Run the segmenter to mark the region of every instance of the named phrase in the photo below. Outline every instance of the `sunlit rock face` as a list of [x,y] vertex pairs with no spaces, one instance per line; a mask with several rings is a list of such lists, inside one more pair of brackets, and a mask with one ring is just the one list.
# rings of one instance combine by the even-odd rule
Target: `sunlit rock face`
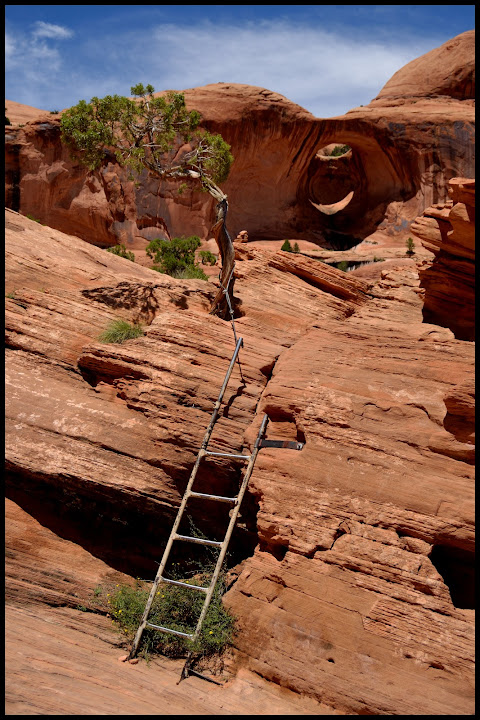
[[[233,236],[245,228],[251,240],[301,238],[335,249],[347,249],[381,227],[394,233],[404,230],[430,204],[447,200],[447,181],[455,176],[472,177],[474,173],[473,30],[457,37],[411,63],[395,74],[371,103],[335,118],[319,119],[277,93],[249,85],[221,83],[185,90],[187,108],[200,110],[205,128],[220,133],[231,146],[235,160],[224,188],[230,200],[229,223]],[[7,133],[8,206],[103,247],[124,241],[130,248],[145,248],[146,241],[159,236],[196,234],[207,239],[213,216],[213,200],[209,195],[191,190],[178,194],[179,183],[163,183],[144,174],[135,184],[114,162],[107,163],[95,177],[88,176],[85,170],[72,164],[60,142],[58,116],[44,116],[20,129],[14,125]],[[341,157],[322,157],[322,148],[347,144],[352,150]],[[353,191],[352,199],[344,206],[326,214],[316,207],[340,203]]]
[[[456,339],[450,329],[423,321],[423,294],[415,261],[391,261],[376,279],[365,280],[307,257],[238,242],[236,246],[236,331],[245,341],[229,384],[211,446],[223,452],[249,453],[265,413],[270,417],[267,439],[301,441],[304,449],[261,448],[230,548],[230,589],[223,600],[239,619],[229,673],[243,665],[266,679],[327,704],[342,714],[473,714],[474,642],[473,575],[474,531],[474,344]],[[6,210],[6,379],[7,601],[10,608],[25,608],[22,626],[38,635],[36,608],[50,608],[49,630],[70,662],[69,648],[56,632],[66,619],[56,609],[94,608],[95,586],[153,577],[234,348],[232,327],[207,311],[218,287],[212,282],[171,278]],[[237,462],[206,461],[198,491],[233,496],[241,479]],[[99,342],[100,332],[116,317],[144,324],[144,336],[115,345]],[[204,503],[190,509],[197,527],[208,537],[219,538],[227,517]],[[24,645],[23,636],[12,643],[15,657]],[[37,699],[23,688],[32,708]]]

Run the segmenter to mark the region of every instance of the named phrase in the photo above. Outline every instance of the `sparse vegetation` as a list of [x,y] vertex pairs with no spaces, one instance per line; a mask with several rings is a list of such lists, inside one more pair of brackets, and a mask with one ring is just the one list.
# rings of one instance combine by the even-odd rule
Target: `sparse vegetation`
[[293,252],[293,250],[290,242],[287,238],[282,245],[281,248],[282,251],[289,252]]
[[[172,657],[184,656],[189,651],[205,656],[221,653],[231,642],[234,633],[235,619],[222,604],[221,597],[224,591],[224,580],[220,578],[217,585],[198,639],[194,642],[178,636],[158,632],[149,628],[144,631],[139,654],[147,658],[149,654],[159,653]],[[204,595],[198,591],[160,583],[149,617],[149,622],[182,632],[193,633],[204,602]],[[132,641],[141,620],[150,590],[137,580],[136,587],[121,585],[116,587],[114,591],[108,594],[107,601],[108,608],[115,622],[128,638]],[[193,578],[184,582],[204,586],[208,585],[208,574],[198,574]]]
[[406,247],[407,249],[405,254],[410,255],[414,254],[415,250],[415,245],[413,239],[409,236],[406,241]]
[[374,263],[379,262],[384,262],[385,260],[385,258],[374,256],[373,261]]
[[344,260],[336,264],[337,269],[342,270],[340,271],[346,272],[348,268],[348,262]]
[[40,221],[31,214],[26,214],[26,216],[27,218],[40,224],[41,224]]
[[[235,617],[222,605],[222,597],[226,588],[226,566],[220,573],[198,640],[194,643],[188,639],[146,628],[138,652],[148,660],[149,654],[160,653],[172,657],[184,656],[189,650],[198,655],[196,659],[219,654],[232,642],[235,631]],[[150,583],[137,579],[134,586],[119,584],[115,586],[97,586],[93,593],[95,603],[110,615],[113,621],[128,639],[132,641],[142,618],[151,587]],[[194,632],[204,601],[204,593],[183,587],[160,583],[149,616],[149,622],[190,634]],[[169,578],[203,587],[209,586],[218,555],[216,550],[206,547],[202,559],[190,560],[187,566],[178,562],[172,563],[166,574]],[[206,537],[189,518],[189,534],[196,537]]]
[[201,260],[201,264],[206,265],[214,266],[215,265],[217,261],[217,257],[211,252],[207,250],[203,250],[199,252],[199,253]]
[[14,299],[16,298],[16,294],[15,291],[12,291],[5,294],[5,297],[10,299]]
[[147,253],[154,261],[153,269],[171,276],[178,279],[199,279],[208,280],[207,276],[201,268],[195,261],[195,252],[201,244],[199,236],[191,236],[186,238],[173,238],[169,241],[164,239],[156,238],[149,243],[146,248]]
[[[5,125],[10,125],[12,124],[10,120],[6,115],[6,113],[5,116]],[[5,114],[7,111],[7,108],[5,107]]]
[[117,255],[133,262],[135,262],[135,256],[133,252],[127,250],[124,244],[121,243],[109,248],[107,248],[107,252],[111,252],[113,254]]
[[332,157],[336,157],[341,156],[345,154],[351,149],[349,145],[345,144],[346,145],[338,145],[330,152],[330,156]]
[[58,110],[52,110],[48,112],[51,112],[49,113],[53,115],[54,114],[59,114],[60,111]]
[[299,253],[300,251],[299,245],[296,241],[293,247],[293,252],[295,253]]
[[144,334],[143,327],[139,324],[132,324],[122,319],[112,320],[111,322],[103,333],[99,337],[99,341],[107,343],[122,343],[127,340],[136,338]]

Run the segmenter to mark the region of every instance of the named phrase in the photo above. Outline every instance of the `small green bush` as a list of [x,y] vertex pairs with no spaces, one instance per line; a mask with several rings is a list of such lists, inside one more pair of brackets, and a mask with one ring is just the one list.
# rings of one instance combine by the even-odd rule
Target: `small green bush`
[[299,253],[300,251],[299,245],[296,241],[293,248],[293,252],[295,253]]
[[54,114],[59,114],[60,111],[58,110],[52,110],[48,112],[51,112],[49,113],[53,115]]
[[344,260],[336,264],[337,269],[342,270],[340,271],[346,272],[348,268],[348,262]]
[[201,239],[197,236],[192,236],[185,238],[172,238],[170,241],[163,239],[156,238],[149,243],[146,248],[146,252],[154,261],[153,269],[171,276],[178,279],[197,279],[208,280],[207,276],[195,261],[195,252],[201,244]]
[[143,327],[139,324],[131,324],[124,320],[118,319],[111,322],[103,333],[99,336],[99,340],[106,343],[122,343],[127,340],[139,337],[144,333]]
[[374,256],[373,261],[374,263],[379,262],[384,262],[385,260],[385,258]]
[[346,145],[338,145],[331,151],[330,156],[333,157],[337,157],[343,155],[349,151],[351,149],[349,145],[345,144]]
[[[199,636],[195,642],[188,639],[146,628],[143,634],[139,653],[145,657],[152,653],[161,653],[170,657],[182,657],[189,651],[205,656],[221,653],[232,641],[235,629],[235,619],[222,604],[221,598],[225,589],[224,578],[220,575]],[[162,583],[158,587],[149,616],[150,623],[190,634],[194,632],[204,601],[204,595],[198,591]],[[150,591],[137,580],[136,587],[120,585],[107,594],[107,607],[114,621],[131,641],[134,637],[141,620]],[[184,582],[207,587],[210,578],[208,573],[201,573]]]
[[281,248],[282,251],[289,252],[293,252],[293,250],[290,242],[287,238],[282,245]]
[[407,249],[405,254],[410,255],[414,254],[415,250],[415,245],[413,240],[410,236],[406,241],[406,247]]
[[107,248],[107,252],[111,252],[111,253],[129,260],[135,263],[135,256],[133,252],[127,250],[124,244],[121,243],[109,248]]
[[40,223],[40,221],[31,214],[26,214],[26,217],[29,219],[38,223]]
[[208,265],[212,266],[216,264],[217,260],[217,258],[214,254],[207,250],[203,250],[199,252],[199,254],[201,259],[201,263],[204,265]]

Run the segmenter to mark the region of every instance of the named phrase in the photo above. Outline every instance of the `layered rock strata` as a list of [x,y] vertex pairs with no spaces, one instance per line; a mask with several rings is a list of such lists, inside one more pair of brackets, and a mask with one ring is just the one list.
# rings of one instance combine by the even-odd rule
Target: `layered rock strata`
[[[211,446],[241,452],[250,448],[265,412],[269,415],[268,437],[302,441],[303,451],[262,448],[232,544],[230,587],[224,601],[239,618],[232,672],[244,667],[346,714],[470,714],[473,710],[473,344],[456,339],[450,329],[422,322],[423,292],[414,264],[385,268],[379,278],[364,281],[308,258],[251,247],[237,243],[235,331],[245,339]],[[7,525],[7,546],[11,551],[9,593],[14,602],[77,605],[104,579],[153,576],[234,347],[231,325],[207,313],[217,288],[213,282],[173,280],[7,210],[7,296],[6,425],[7,495],[19,509],[11,512],[50,538],[33,563],[31,543],[21,546],[16,520]],[[238,464],[209,461],[201,478],[206,492],[233,492],[239,481]],[[144,323],[145,335],[118,345],[99,343],[98,335],[116,317]],[[217,508],[192,506],[192,518],[209,537],[220,537],[224,521]],[[64,554],[57,576],[40,570],[54,565],[58,546]],[[20,579],[37,587],[34,593],[21,595]]]
[[453,178],[449,183],[450,201],[426,209],[422,216],[418,218],[412,226],[412,232],[435,257],[433,263],[427,265],[421,272],[421,283],[425,291],[424,315],[426,322],[433,322],[451,329],[457,338],[465,340],[473,340],[475,332],[475,179]]

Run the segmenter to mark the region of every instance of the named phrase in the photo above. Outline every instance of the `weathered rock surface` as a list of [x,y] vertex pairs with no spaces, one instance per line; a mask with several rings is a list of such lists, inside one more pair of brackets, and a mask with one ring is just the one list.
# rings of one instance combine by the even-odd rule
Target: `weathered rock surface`
[[[233,238],[242,230],[247,230],[250,240],[297,238],[340,250],[351,247],[378,230],[391,238],[408,233],[409,224],[429,205],[447,200],[447,181],[454,176],[472,177],[474,172],[473,47],[474,30],[460,35],[400,70],[368,106],[356,108],[337,118],[319,119],[280,95],[265,89],[241,84],[218,83],[184,91],[187,107],[200,110],[205,128],[220,133],[231,146],[235,161],[224,189],[230,198],[229,227]],[[142,250],[151,238],[197,234],[207,239],[213,216],[212,197],[190,189],[178,195],[178,183],[164,183],[143,174],[136,186],[115,162],[108,162],[94,177],[70,161],[68,151],[60,145],[59,118],[51,115],[30,122],[23,129],[6,127],[7,206],[67,233],[74,234],[101,247],[123,242],[130,248]],[[322,147],[346,143],[353,149],[339,158],[323,156]],[[334,213],[320,211],[315,206],[336,208]]]
[[426,209],[422,216],[418,218],[412,226],[412,233],[421,240],[422,244],[435,255],[434,262],[425,267],[421,273],[421,284],[425,291],[424,318],[428,321],[450,328],[459,339],[473,340],[475,332],[475,179],[453,178],[449,183],[450,201]]
[[[232,584],[224,600],[238,617],[239,629],[229,674],[252,672],[302,695],[292,712],[323,714],[326,708],[301,703],[320,702],[346,714],[471,714],[473,710],[473,344],[456,339],[450,329],[422,322],[423,294],[415,263],[384,267],[378,279],[355,277],[308,258],[236,243],[236,332],[245,339],[211,446],[240,452],[250,447],[265,411],[270,417],[267,437],[304,441],[304,450],[261,449],[232,545]],[[125,685],[125,673],[139,669],[105,660],[119,655],[100,615],[79,614],[76,605],[87,605],[96,585],[107,580],[153,576],[234,347],[232,326],[207,313],[216,289],[214,282],[174,280],[7,210],[6,215],[7,269],[6,442],[7,493],[11,502],[7,527],[9,616],[15,620],[7,638],[14,653],[41,613],[28,663],[42,686],[50,680],[52,621],[59,624],[57,642],[66,656],[60,691],[72,697],[83,686],[92,656],[107,686]],[[8,682],[12,714],[25,712],[25,695],[37,712],[55,712],[57,705],[27,691],[25,662],[16,657]],[[208,460],[201,478],[206,491],[234,492],[240,478],[237,465]],[[109,321],[118,316],[145,324],[145,335],[117,346],[96,339]],[[191,505],[195,523],[211,537],[220,537],[225,520],[217,509]],[[189,707],[188,681],[170,707]],[[118,700],[102,693],[100,707],[110,713]],[[159,682],[168,683],[166,665],[160,662]],[[144,708],[131,692],[127,708]],[[251,709],[228,704],[226,713]]]

